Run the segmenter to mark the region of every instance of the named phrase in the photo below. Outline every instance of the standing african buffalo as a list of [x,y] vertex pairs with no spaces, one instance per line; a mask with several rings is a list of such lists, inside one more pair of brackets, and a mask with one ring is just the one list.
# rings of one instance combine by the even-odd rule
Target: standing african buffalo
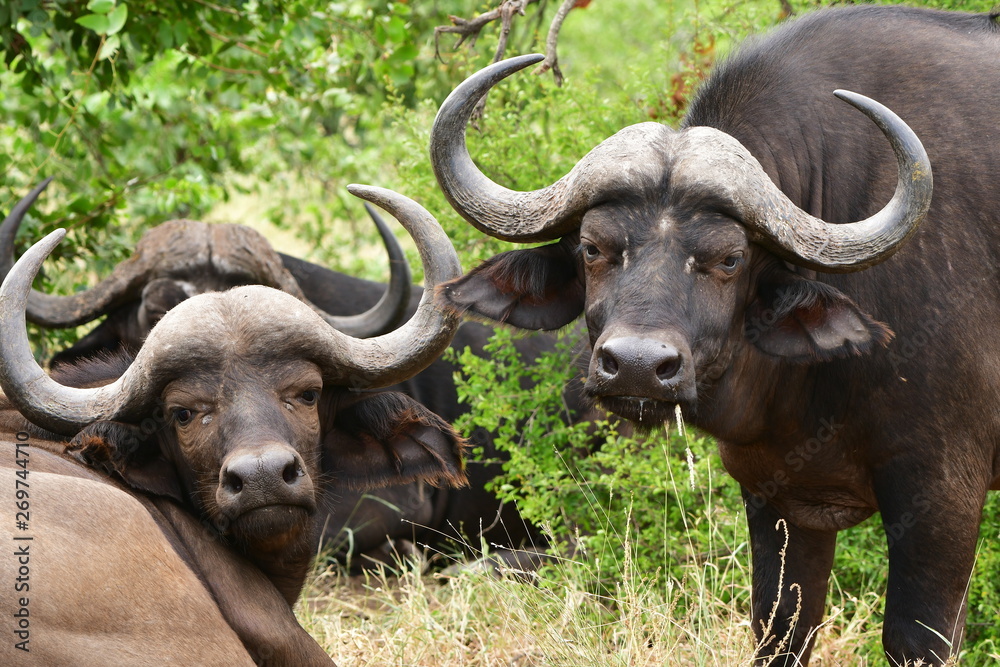
[[[448,306],[529,329],[555,329],[584,313],[593,349],[585,392],[617,415],[647,426],[669,418],[678,404],[689,420],[717,437],[725,468],[741,483],[750,527],[753,569],[753,623],[761,662],[806,662],[822,615],[837,533],[880,511],[887,537],[889,570],[882,641],[889,660],[939,663],[959,650],[983,504],[988,490],[1000,488],[1000,364],[1000,190],[1000,28],[997,17],[896,7],[855,7],[818,11],[745,44],[704,82],[679,131],[652,122],[629,126],[597,146],[558,182],[537,191],[517,193],[492,182],[474,165],[465,146],[465,126],[476,102],[497,82],[541,58],[532,55],[489,66],[460,85],[442,106],[433,129],[430,154],[439,182],[455,209],[484,233],[514,242],[556,241],[550,245],[500,254],[440,290]],[[837,88],[875,97],[905,120],[860,94],[836,93],[873,119],[874,125],[832,97]],[[772,638],[762,636],[773,612]]]
[[[0,289],[0,382],[9,401],[38,428],[13,426],[4,438],[11,454],[0,466],[7,489],[23,489],[23,524],[16,533],[13,518],[3,528],[9,546],[20,548],[20,588],[5,586],[0,598],[22,634],[4,643],[4,655],[33,659],[40,665],[309,665],[332,664],[325,652],[297,623],[291,609],[310,567],[323,515],[317,511],[325,487],[373,486],[414,480],[462,484],[462,441],[445,422],[412,399],[397,393],[359,391],[393,384],[418,372],[446,349],[459,321],[424,299],[411,319],[399,329],[376,338],[358,339],[339,332],[302,301],[269,287],[247,286],[196,296],[174,307],[152,330],[130,366],[114,383],[102,384],[102,364],[75,366],[75,372],[101,386],[69,387],[46,375],[34,360],[25,331],[25,311],[35,273],[65,232],[58,230],[31,248],[15,265]],[[460,274],[458,261],[448,239],[427,211],[393,192],[354,186],[352,191],[391,210],[415,237],[431,286]],[[72,437],[68,445],[54,434]]]
[[[158,319],[171,308],[195,294],[224,290],[240,285],[259,284],[285,291],[313,306],[336,329],[359,338],[390,332],[404,319],[411,296],[411,276],[405,257],[393,234],[373,209],[366,205],[389,254],[390,278],[388,286],[352,277],[276,252],[262,235],[249,227],[229,224],[207,224],[190,220],[170,220],[148,231],[138,243],[132,256],[93,288],[66,297],[32,291],[27,308],[27,317],[32,323],[49,328],[70,328],[106,317],[93,331],[51,359],[52,366],[121,349],[135,350]],[[0,226],[0,276],[6,275],[14,261],[14,240],[25,214],[51,182],[51,177],[37,186],[14,207]]]

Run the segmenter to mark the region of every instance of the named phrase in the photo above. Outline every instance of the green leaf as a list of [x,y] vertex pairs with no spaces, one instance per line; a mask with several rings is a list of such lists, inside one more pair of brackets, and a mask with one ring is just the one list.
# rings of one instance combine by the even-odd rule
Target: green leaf
[[98,55],[98,60],[103,60],[113,56],[117,52],[120,47],[120,40],[118,35],[111,35],[105,42]]
[[169,24],[165,21],[160,23],[157,29],[157,40],[162,50],[169,50],[173,45],[173,33]]
[[127,15],[127,7],[125,4],[121,4],[108,14],[108,24],[107,35],[113,35],[119,32],[123,27],[126,21]]
[[108,16],[95,14],[87,14],[76,19],[76,23],[98,34],[105,34],[109,26]]
[[185,44],[188,39],[189,33],[187,25],[179,22],[174,27],[174,43],[179,46]]
[[115,0],[91,0],[87,5],[87,9],[96,14],[106,14],[114,8],[115,4]]

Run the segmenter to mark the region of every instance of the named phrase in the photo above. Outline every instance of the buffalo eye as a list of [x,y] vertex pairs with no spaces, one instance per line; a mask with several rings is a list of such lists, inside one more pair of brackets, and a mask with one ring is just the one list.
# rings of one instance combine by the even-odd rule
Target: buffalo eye
[[320,392],[314,389],[310,389],[302,392],[300,398],[303,403],[310,406],[315,405],[318,401],[320,396]]
[[743,263],[743,255],[741,254],[735,254],[728,256],[718,265],[719,269],[728,275],[733,275]]
[[600,251],[596,245],[587,243],[584,243],[582,246],[584,257],[587,261],[592,261],[596,259],[600,256]]
[[181,426],[186,426],[193,420],[195,412],[186,408],[179,408],[174,410],[173,415],[176,423]]

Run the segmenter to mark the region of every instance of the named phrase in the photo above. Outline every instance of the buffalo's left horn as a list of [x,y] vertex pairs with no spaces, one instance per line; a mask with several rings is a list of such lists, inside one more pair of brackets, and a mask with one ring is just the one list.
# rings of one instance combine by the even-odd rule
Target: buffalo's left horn
[[858,109],[872,120],[889,140],[896,158],[898,171],[896,189],[891,199],[882,210],[864,220],[842,224],[831,224],[810,215],[792,203],[774,184],[755,160],[756,170],[750,180],[754,185],[732,195],[743,200],[737,203],[744,223],[758,242],[797,265],[829,273],[852,272],[867,268],[888,258],[911,236],[930,208],[933,186],[931,164],[919,138],[894,112],[874,100],[853,92],[838,90],[835,95]]
[[416,311],[407,322],[394,331],[374,338],[349,340],[350,353],[343,355],[349,360],[342,375],[343,380],[355,387],[384,387],[404,380],[418,373],[439,357],[450,344],[461,320],[455,314],[444,310],[436,303],[435,294],[437,285],[459,277],[463,271],[451,241],[432,215],[413,200],[387,189],[360,185],[349,185],[348,190],[354,195],[384,208],[398,220],[412,237],[420,254],[424,270],[424,291]]

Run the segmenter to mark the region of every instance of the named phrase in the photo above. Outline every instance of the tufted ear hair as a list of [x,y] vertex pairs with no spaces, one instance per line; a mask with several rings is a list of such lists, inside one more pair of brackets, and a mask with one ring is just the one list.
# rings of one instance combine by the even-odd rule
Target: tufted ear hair
[[162,453],[156,433],[148,434],[139,427],[121,422],[99,421],[89,425],[79,432],[69,443],[66,453],[89,467],[97,469],[124,482],[130,487],[143,493],[171,498],[185,505],[181,481],[174,465]]
[[467,482],[463,457],[467,444],[446,422],[413,399],[397,391],[342,396],[330,410],[324,426],[323,445],[323,465],[325,472],[332,476],[337,484],[345,484],[352,488],[370,488],[422,480],[435,485],[464,486]]
[[757,294],[747,308],[744,331],[748,340],[765,353],[801,363],[809,363],[865,354],[876,344],[886,346],[894,335],[888,326],[875,320],[845,295],[830,285],[806,278],[782,268],[761,277],[757,287]]
[[534,248],[508,251],[487,260],[465,275],[439,286],[438,297],[445,306],[461,314],[467,313],[516,327],[534,330],[553,330],[569,324],[581,314],[585,304],[585,286],[577,258],[579,241],[578,235],[572,234],[555,243]]

